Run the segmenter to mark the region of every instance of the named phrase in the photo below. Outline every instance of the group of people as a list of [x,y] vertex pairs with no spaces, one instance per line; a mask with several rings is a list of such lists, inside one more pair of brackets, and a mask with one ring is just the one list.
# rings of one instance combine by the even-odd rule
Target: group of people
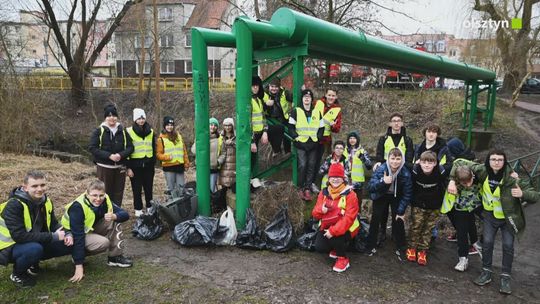
[[[316,100],[310,88],[301,90],[301,105],[292,107],[290,93],[281,87],[279,79],[273,79],[265,92],[260,78],[256,76],[252,81],[251,119],[252,137],[252,166],[256,161],[260,144],[271,143],[274,158],[291,152],[291,143],[295,147],[298,160],[298,196],[308,202],[318,193],[312,216],[321,222],[315,243],[317,250],[326,253],[336,260],[333,270],[340,273],[351,266],[345,252],[349,243],[359,231],[360,223],[358,219],[364,190],[368,192],[373,205],[367,244],[368,255],[373,256],[386,238],[387,216],[391,217],[392,237],[396,246],[396,255],[401,259],[425,265],[432,235],[441,213],[447,215],[457,232],[458,262],[454,269],[461,271],[467,270],[469,250],[482,250],[482,271],[475,283],[483,286],[491,281],[494,237],[499,229],[503,233],[503,263],[500,292],[511,294],[510,279],[514,247],[514,237],[523,231],[525,224],[521,202],[537,202],[540,196],[512,170],[503,151],[491,150],[483,164],[475,163],[461,141],[455,138],[447,142],[441,138],[441,129],[432,123],[423,130],[424,140],[416,146],[406,133],[402,114],[390,114],[388,130],[379,139],[374,160],[362,146],[358,132],[349,132],[344,141],[332,139],[332,135],[340,132],[342,121],[341,106],[337,98],[338,90],[331,88],[326,90],[324,97]],[[118,122],[118,111],[114,105],[107,105],[104,110],[104,121],[91,135],[89,148],[97,167],[97,179],[91,182],[83,193],[66,206],[60,222],[56,220],[51,200],[46,196],[47,184],[45,175],[38,171],[28,172],[22,186],[14,189],[6,202],[0,205],[0,264],[14,263],[11,281],[26,288],[35,284],[33,276],[39,273],[39,260],[71,254],[76,270],[70,281],[79,282],[84,276],[83,264],[86,255],[108,251],[108,266],[130,267],[133,261],[123,255],[120,223],[125,222],[130,215],[121,207],[126,174],[130,179],[133,192],[134,212],[137,217],[144,213],[142,197],[143,190],[147,209],[151,207],[156,160],[160,160],[169,193],[186,185],[184,173],[190,166],[187,147],[173,117],[165,116],[159,136],[146,120],[145,110],[138,108],[133,109],[133,125],[127,128]],[[210,191],[215,192],[219,186],[229,188],[234,187],[236,171],[236,136],[233,118],[224,119],[221,132],[219,121],[210,118]],[[483,221],[483,236],[481,245],[477,235],[476,216]],[[411,210],[408,239],[405,230],[406,212],[409,205]],[[365,170],[372,170],[371,179],[366,183]],[[190,149],[195,155],[196,149],[194,144]],[[320,178],[320,189],[315,183]]]

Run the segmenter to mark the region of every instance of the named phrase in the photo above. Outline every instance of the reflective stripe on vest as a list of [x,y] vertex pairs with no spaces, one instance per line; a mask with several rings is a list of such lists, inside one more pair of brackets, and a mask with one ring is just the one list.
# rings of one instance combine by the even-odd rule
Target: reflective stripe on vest
[[[393,140],[391,136],[388,135],[384,144],[384,159],[387,160],[388,154],[391,149],[396,147]],[[401,136],[401,138],[399,142],[397,147],[401,150],[404,156],[405,156],[406,151],[406,147],[404,139],[404,136]]]
[[285,90],[282,88],[280,99],[280,103],[285,119],[287,119],[288,121],[290,109],[289,107],[289,103],[286,98]]
[[[346,196],[341,196],[337,207],[341,209],[340,215],[343,216],[344,216],[346,208]],[[352,233],[353,232],[360,226],[360,224],[357,217],[354,221],[353,224],[349,227],[348,231]],[[319,227],[321,226],[322,220],[320,220],[319,223]]]
[[[85,193],[83,193],[74,201],[78,202],[81,206],[84,214],[84,229],[85,233],[89,233],[89,232],[93,231],[93,227],[95,220],[95,212],[91,209],[90,204],[91,204],[86,197]],[[63,227],[67,230],[71,230],[70,227],[69,208],[72,206],[73,202],[68,204],[65,208],[65,212],[62,218],[61,223]],[[113,212],[112,202],[107,194],[105,194],[105,202],[107,205],[107,212],[109,213]]]
[[482,201],[484,209],[488,211],[492,211],[495,218],[499,219],[503,219],[505,218],[502,207],[500,196],[500,186],[502,183],[502,179],[497,187],[494,192],[492,192],[489,183],[488,179],[487,177],[483,184],[482,193]]
[[[6,225],[4,220],[1,216],[4,209],[7,205],[7,202],[5,202],[0,205],[0,250],[10,247],[16,243],[11,237],[9,230]],[[28,232],[30,232],[32,228],[32,223],[28,207],[24,202],[16,198],[13,198],[17,201],[23,206],[23,217],[25,229]],[[47,198],[44,205],[45,206],[46,222],[47,228],[50,232],[52,206],[52,202]]]
[[305,114],[304,110],[297,106],[296,111],[296,131],[298,135],[297,141],[304,143],[308,141],[310,137],[314,143],[318,141],[317,134],[318,130],[321,126],[320,115],[317,111],[313,110],[311,113],[311,120],[309,123]]
[[456,195],[448,193],[446,190],[444,196],[442,205],[440,211],[443,214],[445,214],[451,211],[457,199]]
[[[351,181],[354,182],[365,182],[365,180],[364,165],[362,160],[360,157],[365,151],[364,149],[360,149],[355,152],[355,153],[352,159],[351,170]],[[344,154],[345,158],[348,159],[349,157],[347,149],[345,149]]]
[[252,122],[252,131],[255,132],[259,132],[263,131],[264,127],[264,122],[263,107],[262,102],[260,99],[256,98],[252,98],[251,102],[252,108],[252,116],[251,114]]
[[140,159],[146,157],[151,158],[153,155],[153,150],[152,141],[154,134],[153,130],[144,138],[143,138],[136,134],[132,127],[128,127],[127,131],[131,137],[134,148],[134,152],[130,155],[130,159]]
[[183,164],[184,162],[184,144],[181,135],[177,134],[178,135],[177,142],[175,145],[172,141],[165,137],[161,137],[163,143],[164,149],[164,154],[170,154],[172,157],[172,159],[167,161],[162,161],[162,166],[163,164],[178,163]]
[[[100,150],[102,147],[102,140],[105,129],[105,127],[104,126],[100,126],[101,132],[100,130],[99,145]],[[125,150],[127,146],[126,137],[125,129],[123,128],[122,127],[123,139],[124,148]]]

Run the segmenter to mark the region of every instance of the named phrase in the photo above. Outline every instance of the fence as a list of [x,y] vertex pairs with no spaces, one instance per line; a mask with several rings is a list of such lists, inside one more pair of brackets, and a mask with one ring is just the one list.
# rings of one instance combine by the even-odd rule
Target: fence
[[515,159],[509,161],[511,166],[520,176],[520,178],[528,179],[536,191],[540,191],[540,150],[535,152],[531,153]]
[[[85,88],[93,90],[117,90],[121,91],[138,90],[140,78],[121,78],[99,77],[89,77],[85,79]],[[21,78],[21,83],[22,89],[35,90],[67,90],[71,89],[71,81],[68,77],[42,76],[26,76]],[[160,91],[192,91],[193,87],[192,78],[160,78]],[[208,81],[210,90],[221,91],[234,91],[235,88],[234,83],[222,83],[220,78],[216,78],[212,81]],[[143,90],[155,90],[155,79],[143,78],[141,84]]]

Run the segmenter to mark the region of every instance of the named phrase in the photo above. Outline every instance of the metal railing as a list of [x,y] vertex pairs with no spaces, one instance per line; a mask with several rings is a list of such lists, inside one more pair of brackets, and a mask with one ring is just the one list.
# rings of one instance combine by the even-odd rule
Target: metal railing
[[519,174],[521,178],[527,179],[535,189],[536,191],[540,191],[540,174],[539,170],[540,166],[540,150],[535,152],[531,153],[509,161],[511,167]]
[[[140,82],[143,90],[155,90],[155,79],[143,78],[141,83],[139,78],[100,77],[89,77],[85,79],[85,88],[92,90],[116,90],[123,91],[138,90]],[[47,76],[26,76],[21,78],[20,83],[21,89],[34,90],[67,90],[71,89],[71,81],[69,77]],[[160,87],[161,91],[193,91],[193,83],[192,78],[160,78]],[[228,83],[222,82],[220,78],[215,78],[214,81],[209,81],[209,86],[210,90],[221,91],[234,91],[235,87],[234,83]]]

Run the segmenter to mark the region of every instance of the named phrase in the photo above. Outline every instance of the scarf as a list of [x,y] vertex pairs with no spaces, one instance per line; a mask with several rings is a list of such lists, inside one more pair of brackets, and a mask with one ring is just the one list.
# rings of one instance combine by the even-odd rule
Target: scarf
[[347,185],[346,183],[342,183],[341,185],[336,188],[335,188],[331,185],[328,186],[328,191],[332,199],[335,199],[340,196],[340,195],[345,189]]

